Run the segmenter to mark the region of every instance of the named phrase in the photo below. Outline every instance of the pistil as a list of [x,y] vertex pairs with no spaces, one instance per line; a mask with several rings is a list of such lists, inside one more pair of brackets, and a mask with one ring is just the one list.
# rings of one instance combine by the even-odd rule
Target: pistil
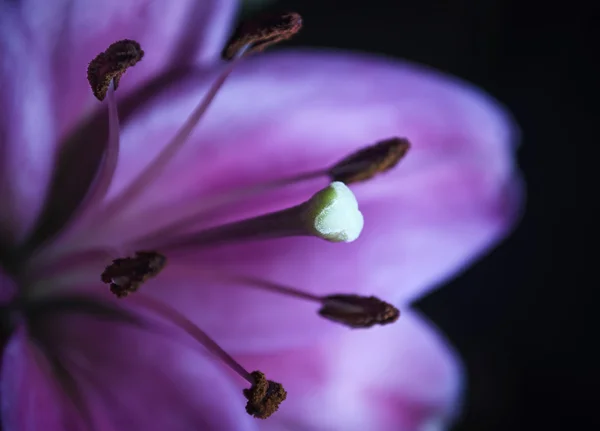
[[352,192],[342,182],[334,182],[328,187],[318,192],[310,199],[304,203],[290,208],[260,216],[207,229],[194,234],[187,234],[171,238],[155,246],[167,254],[182,250],[212,246],[217,244],[294,236],[312,236],[324,239],[331,242],[351,242],[357,239],[363,227],[364,222],[363,217],[358,208],[358,204]]

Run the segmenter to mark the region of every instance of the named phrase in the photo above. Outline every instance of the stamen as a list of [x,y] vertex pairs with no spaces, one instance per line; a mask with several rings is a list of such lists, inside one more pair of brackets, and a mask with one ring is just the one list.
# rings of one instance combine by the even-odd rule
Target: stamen
[[133,66],[143,58],[144,52],[141,48],[140,44],[134,40],[124,39],[111,44],[105,51],[99,54],[89,63],[87,73],[88,81],[95,97],[102,101],[105,97],[112,80],[115,89],[117,89],[122,76],[128,68]]
[[197,341],[239,375],[251,384],[251,388],[243,390],[243,394],[248,400],[246,411],[252,416],[263,419],[267,418],[277,410],[280,403],[286,399],[286,392],[281,384],[267,379],[263,373],[259,371],[249,372],[223,349],[209,336],[177,310],[164,303],[142,295],[132,297],[133,302],[154,312],[177,326]]
[[[229,48],[227,57],[232,60],[211,86],[202,100],[172,140],[143,172],[119,195],[111,202],[107,206],[104,210],[99,212],[99,216],[103,218],[109,218],[119,209],[125,205],[137,194],[146,187],[149,182],[158,177],[164,168],[175,155],[186,141],[207,110],[228,77],[232,72],[238,61],[242,58],[251,50],[261,50],[272,44],[288,38],[301,29],[301,17],[297,14],[291,13],[280,16],[276,19],[272,18],[251,24],[245,25],[241,38],[236,38],[236,42]],[[90,64],[93,72],[88,71],[88,76],[96,77],[93,83],[99,80],[97,76],[102,74],[98,72],[99,68]],[[118,80],[124,71],[124,69],[115,77],[115,90],[118,84]],[[106,52],[99,55],[98,63],[102,64]],[[98,83],[96,87],[101,87]]]
[[244,275],[235,274],[203,268],[194,268],[192,272],[204,278],[210,278],[223,283],[229,282],[242,284],[249,287],[320,304],[319,315],[330,320],[352,328],[369,328],[377,324],[382,325],[393,323],[399,319],[400,312],[396,307],[374,296],[362,296],[354,294],[337,294],[321,296],[308,293],[289,286],[285,286],[274,282]]
[[250,389],[243,390],[243,394],[248,400],[246,407],[247,413],[257,418],[266,419],[278,410],[280,404],[286,399],[287,393],[281,384],[273,381],[267,380],[264,374],[258,371],[251,372],[255,382]]
[[234,58],[243,47],[250,46],[249,52],[257,52],[262,51],[269,46],[288,39],[297,33],[302,28],[302,19],[299,14],[292,12],[280,15],[266,15],[261,18],[241,23],[236,30],[228,43],[223,53],[223,57],[228,60]]
[[166,265],[166,256],[152,251],[148,252],[142,251],[137,251],[134,257],[128,258],[121,258],[113,260],[112,264],[105,269],[101,276],[101,280],[105,283],[110,285],[110,291],[120,298],[127,296],[131,293],[135,292],[141,285],[149,279],[159,274]]
[[352,192],[342,182],[336,182],[319,192],[306,202],[295,207],[261,216],[208,229],[192,235],[183,235],[158,246],[163,251],[174,251],[191,247],[204,247],[226,242],[275,238],[294,236],[315,236],[333,242],[351,242],[358,238],[364,223],[363,217],[358,208],[358,204]]
[[98,212],[98,218],[110,218],[120,209],[126,205],[151,182],[157,178],[172,159],[178,152],[191,134],[206,112],[219,91],[245,52],[245,49],[241,49],[237,56],[229,63],[217,78],[211,85],[206,94],[171,140],[151,163],[133,180],[131,184],[109,203],[105,208]]
[[47,262],[43,262],[36,266],[36,270],[32,272],[31,282],[45,280],[49,279],[60,274],[64,274],[75,271],[79,268],[93,266],[97,268],[99,262],[113,262],[113,257],[125,254],[120,249],[108,248],[101,248],[85,250],[70,254],[63,255],[54,260]]
[[95,185],[93,195],[89,196],[90,203],[103,199],[110,186],[117,165],[120,149],[120,128],[118,112],[115,94],[117,83],[113,80],[108,92],[108,96],[107,103],[109,115],[109,139],[104,156]]
[[321,316],[333,321],[343,324],[352,328],[370,328],[376,324],[383,325],[392,323],[398,320],[400,313],[396,307],[373,296],[367,297],[357,295],[339,294],[327,296],[323,298],[323,305],[319,312]]
[[97,207],[99,203],[103,201],[110,186],[117,166],[120,149],[120,129],[118,111],[115,94],[115,82],[113,79],[108,89],[106,98],[108,109],[109,135],[107,145],[95,179],[91,186],[85,199],[81,206],[77,209],[77,213],[72,218],[73,222],[79,220],[83,220],[89,211]]
[[107,144],[95,178],[90,187],[84,200],[71,216],[68,226],[63,227],[63,235],[67,233],[67,228],[73,228],[82,224],[90,210],[96,208],[99,202],[103,201],[110,186],[117,166],[120,148],[120,129],[118,111],[115,92],[118,87],[121,77],[129,67],[133,66],[143,59],[144,53],[139,43],[133,40],[121,40],[110,45],[107,50],[99,54],[89,63],[87,73],[88,81],[92,89],[93,94],[101,101],[107,98],[109,132]]
[[408,140],[403,138],[390,138],[360,150],[350,155],[334,165],[329,169],[328,173],[333,181],[340,181],[346,184],[350,184],[364,181],[372,178],[376,175],[387,171],[396,166],[409,150],[410,144]]

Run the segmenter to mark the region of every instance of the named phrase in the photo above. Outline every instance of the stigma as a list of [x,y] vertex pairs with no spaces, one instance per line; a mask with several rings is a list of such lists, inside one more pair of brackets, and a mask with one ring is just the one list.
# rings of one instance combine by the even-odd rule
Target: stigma
[[318,237],[333,242],[352,242],[358,238],[364,226],[364,219],[362,214],[358,208],[358,203],[353,193],[344,183],[337,181],[332,183],[326,188],[318,192],[308,201],[305,216],[308,229]]

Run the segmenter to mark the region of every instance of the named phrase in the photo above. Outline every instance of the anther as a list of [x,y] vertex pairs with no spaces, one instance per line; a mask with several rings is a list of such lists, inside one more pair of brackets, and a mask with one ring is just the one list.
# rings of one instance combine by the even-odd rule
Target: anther
[[403,138],[390,138],[377,143],[357,151],[337,163],[329,169],[328,173],[332,181],[338,181],[348,184],[360,182],[373,178],[377,174],[385,172],[396,166],[409,150],[410,144],[408,140]]
[[241,23],[227,44],[222,56],[228,60],[233,59],[240,50],[248,48],[247,52],[258,52],[263,50],[269,46],[288,39],[297,33],[302,28],[302,19],[299,14],[293,12],[280,15],[268,15],[256,20]]
[[92,89],[94,96],[101,101],[105,98],[111,82],[113,80],[114,89],[117,89],[122,76],[128,68],[133,66],[139,62],[144,56],[144,52],[141,48],[140,44],[134,40],[124,39],[111,44],[105,51],[99,54],[89,63],[87,73],[88,81]]
[[278,410],[280,404],[286,399],[287,393],[281,384],[267,379],[263,373],[259,371],[253,371],[251,374],[254,380],[251,388],[243,390],[243,394],[247,399],[246,409],[247,413],[257,418],[266,419]]
[[120,298],[124,297],[138,290],[139,286],[151,278],[159,274],[166,265],[166,257],[156,252],[150,251],[137,251],[133,257],[115,259],[105,270],[101,275],[101,280],[105,283],[110,285],[110,291]]
[[322,298],[322,308],[318,311],[321,316],[333,321],[340,323],[352,328],[369,328],[377,324],[384,325],[392,323],[398,320],[400,312],[396,307],[373,296],[367,297],[357,295],[339,294],[326,296]]

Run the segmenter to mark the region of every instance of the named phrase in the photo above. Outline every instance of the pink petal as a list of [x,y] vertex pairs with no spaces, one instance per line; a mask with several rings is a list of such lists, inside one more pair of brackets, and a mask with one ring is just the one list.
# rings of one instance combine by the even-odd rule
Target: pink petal
[[[292,53],[254,57],[239,66],[228,80],[186,149],[179,155],[165,175],[148,190],[147,197],[152,203],[166,198],[194,196],[198,199],[231,188],[325,167],[355,149],[393,135],[407,136],[415,147],[406,162],[396,173],[401,175],[442,162],[473,159],[500,177],[511,175],[513,166],[514,127],[506,112],[492,99],[466,83],[414,65],[373,57],[328,53]],[[123,152],[114,191],[118,191],[147,164],[181,125],[206,90],[207,83],[202,76],[197,83],[182,82],[179,88],[164,93],[126,124],[123,131]]]
[[[4,87],[0,100],[0,199],[4,203],[0,212],[0,236],[5,242],[14,243],[24,238],[38,216],[49,184],[58,145],[85,116],[102,107],[91,93],[86,77],[88,62],[112,43],[123,38],[136,38],[146,51],[143,62],[128,72],[122,81],[119,93],[122,97],[142,81],[152,78],[169,68],[194,63],[209,63],[214,60],[226,36],[236,3],[232,0],[198,2],[194,0],[168,1],[133,0],[125,3],[113,0],[100,2],[64,0],[53,2],[28,0],[17,2],[1,2],[0,7],[0,56],[3,62],[0,74]],[[92,140],[75,135],[76,144],[91,146]],[[53,198],[57,207],[64,206],[62,201],[69,197]],[[76,164],[70,175],[78,175]]]
[[121,95],[134,87],[136,83],[152,77],[171,66],[177,67],[194,61],[207,62],[214,61],[227,35],[236,4],[234,0],[213,0],[200,2],[193,0],[168,1],[134,0],[128,1],[110,0],[99,2],[88,0],[79,1],[65,0],[50,3],[42,0],[30,0],[17,3],[3,3],[0,9],[0,27],[12,22],[20,30],[13,43],[25,45],[28,55],[35,55],[44,63],[46,75],[43,80],[50,88],[56,104],[56,117],[61,137],[85,114],[98,107],[98,102],[91,93],[86,77],[88,62],[114,42],[124,38],[137,40],[146,53],[143,61],[127,73],[122,80]]
[[[416,66],[369,57],[334,54],[297,54],[259,56],[242,64],[229,79],[188,145],[159,179],[149,187],[142,200],[130,213],[114,219],[114,228],[125,233],[123,216],[132,224],[127,226],[127,238],[152,229],[159,223],[177,219],[186,208],[240,187],[325,167],[357,148],[392,135],[408,136],[414,145],[406,161],[392,174],[405,183],[406,177],[446,163],[459,168],[465,163],[484,166],[493,181],[506,182],[514,175],[513,159],[514,127],[506,112],[487,96],[462,82]],[[153,159],[199,101],[209,82],[202,75],[197,81],[183,80],[178,87],[162,93],[124,125],[122,156],[112,192],[117,193]],[[284,200],[269,201],[268,209],[273,209],[305,198],[314,186],[303,194],[288,194]],[[238,218],[244,215],[239,208],[226,214],[227,218]],[[252,205],[253,212],[265,211],[267,206]],[[106,239],[107,230],[101,229],[96,236]]]
[[[226,374],[202,348],[178,339],[168,340],[166,336],[148,334],[112,323],[92,321],[89,317],[70,317],[46,323],[46,330],[51,327],[50,346],[69,360],[68,367],[80,386],[83,399],[95,425],[95,431],[116,431],[125,429],[134,431],[206,429],[254,430],[253,420],[244,411],[245,400],[241,390],[248,385],[244,380],[228,378]],[[44,375],[40,367],[44,365],[44,357],[38,353],[40,363],[34,363],[32,355],[35,347],[21,334],[12,339],[5,355],[2,371],[3,420],[7,430],[41,429],[60,430],[61,409],[69,407],[68,401],[56,390],[56,376]]]
[[444,338],[429,324],[415,313],[409,312],[403,314],[398,322],[390,326],[366,331],[353,331],[338,339],[307,348],[266,355],[241,357],[251,368],[263,371],[269,379],[281,382],[288,392],[288,397],[272,420],[261,423],[261,430],[289,429],[322,431],[329,430],[357,431],[361,430],[400,431],[441,430],[456,416],[461,388],[462,372],[459,360]]
[[[190,256],[185,270],[173,258],[166,270],[145,289],[175,305],[231,349],[260,349],[307,344],[339,328],[316,315],[317,304],[254,289],[239,284],[235,286],[204,279],[192,268],[201,268],[253,275],[319,295],[337,293],[374,294],[394,304],[406,304],[463,268],[504,234],[514,215],[513,184],[490,184],[489,175],[484,166],[444,166],[431,172],[423,172],[424,178],[407,178],[405,187],[389,188],[389,194],[370,199],[365,186],[362,209],[366,223],[361,237],[352,244],[331,244],[312,238],[285,239],[214,248]],[[447,193],[447,189],[464,189],[464,192]]]
[[52,118],[52,109],[49,91],[46,85],[46,66],[43,58],[29,43],[23,29],[15,20],[13,15],[6,12],[9,2],[1,2],[0,7],[0,57],[2,61],[0,68],[0,80],[3,84],[0,94],[0,203],[0,242],[12,245],[22,240],[31,228],[41,209],[51,174],[56,135]]
[[[243,64],[226,85],[194,138],[132,211],[84,233],[82,240],[116,247],[164,222],[173,221],[191,207],[239,187],[325,167],[365,144],[391,136],[407,136],[414,144],[406,159],[391,173],[355,187],[366,223],[362,236],[353,244],[329,244],[310,238],[287,239],[219,248],[194,254],[190,268],[201,266],[254,275],[319,294],[343,292],[375,294],[399,304],[407,303],[464,267],[502,237],[514,222],[520,199],[520,182],[513,163],[514,129],[508,115],[492,99],[464,83],[415,66],[368,57],[303,53],[258,57]],[[272,348],[309,343],[335,326],[316,317],[315,305],[249,289],[226,287],[179,268],[167,270],[145,288],[173,303],[228,348]],[[147,113],[128,125],[124,133],[124,149],[115,190],[123,187],[156,153],[201,96],[201,91],[184,82],[178,92],[166,92]],[[327,181],[318,182],[228,208],[211,219],[220,222],[278,209],[301,202]]]
[[1,406],[2,428],[8,431],[17,431],[33,429],[45,429],[49,431],[59,431],[63,429],[61,422],[61,413],[56,402],[56,388],[48,377],[47,368],[42,356],[35,346],[28,342],[24,331],[19,331],[19,333],[13,336],[5,347],[2,358],[2,372],[0,380],[1,388]]

